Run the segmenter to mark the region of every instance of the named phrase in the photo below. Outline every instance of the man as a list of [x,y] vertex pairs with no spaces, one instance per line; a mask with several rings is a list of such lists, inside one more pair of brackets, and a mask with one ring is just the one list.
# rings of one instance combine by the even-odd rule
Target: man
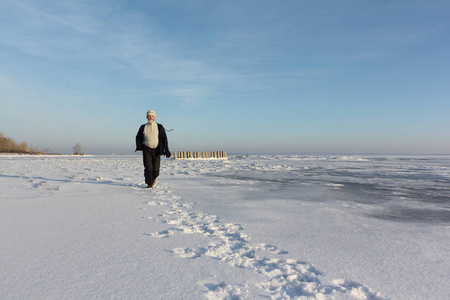
[[163,126],[155,122],[156,115],[154,110],[148,110],[147,115],[148,123],[141,125],[136,136],[136,151],[143,151],[143,157],[145,182],[148,188],[153,188],[156,183],[156,179],[159,175],[160,169],[160,156],[165,155],[168,159],[171,155],[169,150],[166,132]]

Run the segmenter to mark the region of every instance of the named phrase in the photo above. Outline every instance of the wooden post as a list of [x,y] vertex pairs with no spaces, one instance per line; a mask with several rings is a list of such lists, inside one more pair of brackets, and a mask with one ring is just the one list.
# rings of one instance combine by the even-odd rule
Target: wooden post
[[226,151],[175,151],[173,154],[174,160],[185,159],[212,159],[210,158],[218,159],[222,159],[227,157],[227,155]]

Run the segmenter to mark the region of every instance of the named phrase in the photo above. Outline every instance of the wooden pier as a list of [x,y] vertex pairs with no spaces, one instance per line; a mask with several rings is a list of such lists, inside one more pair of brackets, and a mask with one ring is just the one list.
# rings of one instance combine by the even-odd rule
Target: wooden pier
[[175,160],[190,159],[223,159],[227,158],[227,156],[226,151],[203,151],[199,152],[191,151],[177,151],[173,153],[173,155]]

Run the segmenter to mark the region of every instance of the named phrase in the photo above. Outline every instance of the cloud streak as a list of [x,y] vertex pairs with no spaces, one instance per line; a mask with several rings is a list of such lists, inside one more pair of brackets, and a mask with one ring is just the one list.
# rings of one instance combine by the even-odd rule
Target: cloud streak
[[47,19],[57,24],[66,26],[82,33],[89,34],[95,34],[92,30],[74,23],[70,22],[67,20],[62,18],[35,8],[24,4],[19,1],[9,1],[7,0],[7,2],[26,11],[30,12],[36,15]]

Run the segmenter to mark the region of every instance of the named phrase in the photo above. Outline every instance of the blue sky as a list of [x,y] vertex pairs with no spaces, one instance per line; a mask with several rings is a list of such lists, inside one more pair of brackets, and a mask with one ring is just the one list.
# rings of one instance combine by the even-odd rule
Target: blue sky
[[445,0],[417,1],[305,0],[285,1],[157,1],[1,0],[0,8],[0,133],[41,149],[48,147],[60,153],[69,153],[78,141],[87,153],[134,153],[134,139],[139,126],[144,123],[147,109],[155,109],[158,121],[172,131],[168,133],[171,150],[226,150],[232,153],[339,153],[349,154],[380,153],[428,154],[450,153],[450,2]]

